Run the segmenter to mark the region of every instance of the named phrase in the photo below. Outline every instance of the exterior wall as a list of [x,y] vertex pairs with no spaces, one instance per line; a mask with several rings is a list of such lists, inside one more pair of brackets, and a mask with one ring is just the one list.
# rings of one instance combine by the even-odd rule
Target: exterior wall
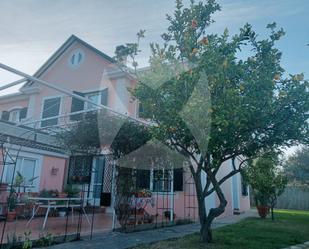
[[[105,89],[107,87],[109,88],[108,99],[108,106],[113,109],[117,109],[116,106],[119,101],[117,98],[117,84],[124,84],[131,87],[132,83],[128,79],[122,78],[114,79],[110,79],[107,72],[115,67],[111,63],[106,61],[100,56],[91,50],[76,42],[56,61],[42,76],[41,79],[59,86],[70,91],[89,92],[101,90]],[[55,90],[43,86],[39,86],[41,89],[40,93],[36,96],[35,111],[36,119],[40,119],[41,117],[44,100],[47,97],[58,96],[62,97],[60,114],[70,113],[71,109],[71,97],[62,94]],[[72,53],[77,50],[82,50],[84,53],[84,60],[77,69],[69,66],[69,59]],[[128,101],[123,104],[126,106],[134,105],[135,104]],[[129,101],[130,98],[127,91],[127,98]],[[135,115],[135,113],[128,112],[128,114]],[[135,109],[134,107],[130,107],[129,110]]]
[[[233,177],[229,179],[224,183],[221,186],[227,201],[228,202],[224,213],[220,217],[220,218],[233,215],[234,208],[238,208],[241,212],[246,211],[250,209],[250,200],[249,196],[243,196],[241,190],[241,177],[239,173]],[[193,218],[198,219],[198,205],[196,197],[189,197],[188,194],[196,195],[195,191],[195,187],[193,184],[190,188],[188,184],[184,183],[184,191],[179,192],[175,192],[174,197],[174,211],[176,215],[176,218],[188,218],[189,214],[191,219]],[[158,212],[159,216],[164,212],[159,209],[164,206],[166,210],[171,207],[171,203],[172,199],[162,194],[153,193],[153,197],[155,201],[155,205],[159,207]],[[219,205],[219,200],[215,192],[207,197],[205,201],[207,212],[211,208],[215,207]],[[232,170],[231,161],[226,161],[222,166],[218,173],[218,179],[220,179]],[[156,207],[147,206],[147,210],[150,214],[155,215],[157,211]],[[206,179],[204,174],[201,180]],[[196,209],[192,209],[191,207],[196,207]],[[188,172],[185,176],[188,176]],[[190,206],[191,208],[187,208]]]
[[[99,55],[90,49],[78,42],[74,42],[43,74],[39,78],[70,91],[76,91],[85,93],[102,90],[108,87],[108,106],[116,111],[136,117],[137,103],[131,96],[127,89],[134,87],[136,83],[132,79],[122,76],[116,77],[108,73],[116,70],[115,65],[104,59]],[[34,83],[31,87],[35,86],[40,89],[39,93],[34,93],[30,95],[28,100],[18,100],[18,97],[13,97],[9,103],[0,100],[0,111],[5,111],[17,106],[24,107],[28,107],[29,114],[26,118],[32,118],[33,120],[37,120],[41,119],[44,100],[50,97],[61,97],[60,115],[63,114],[67,114],[71,112],[71,104],[72,98],[53,89]],[[83,51],[84,55],[83,62],[76,68],[72,68],[69,64],[69,60],[73,52],[79,50]]]
[[[248,194],[249,195],[245,196],[240,193],[240,210],[241,212],[249,210],[251,208],[250,205],[250,193],[248,189]],[[241,178],[240,174],[237,174],[238,179],[239,177],[239,182],[240,188],[241,190]]]
[[[219,217],[224,217],[228,216],[233,215],[233,196],[232,183],[232,179],[230,178],[221,185],[223,193],[225,194],[225,197],[227,201],[227,205],[225,209],[225,212]],[[226,163],[225,161],[218,172],[217,177],[218,181],[219,180],[223,177],[229,172],[231,171],[231,166],[230,161],[226,161]],[[219,201],[218,197],[216,195],[216,206],[218,206],[220,202]]]
[[[41,176],[35,180],[38,188],[34,189],[28,189],[32,192],[37,192],[43,189],[57,189],[58,191],[62,191],[64,181],[66,172],[66,163],[68,159],[55,156],[48,155],[44,155],[39,153],[24,151],[27,149],[25,148],[18,153],[18,157],[22,157],[36,160],[36,165],[35,176]],[[10,149],[10,155],[15,158],[18,151]],[[0,175],[2,175],[3,167],[1,162],[0,169]],[[0,152],[0,162],[3,158],[2,156],[2,152]],[[5,177],[4,173],[3,177]]]
[[[225,195],[226,199],[228,203],[225,212],[219,217],[223,217],[233,215],[234,208],[235,209],[239,209],[240,213],[246,211],[250,209],[250,200],[249,195],[247,196],[243,196],[242,193],[242,188],[241,177],[240,173],[239,173],[228,179],[225,183],[222,184],[222,189]],[[225,162],[223,166],[221,168],[218,173],[218,179],[220,179],[226,175],[226,174],[232,170],[232,163],[230,159],[229,161]],[[219,200],[217,197],[216,200],[217,205],[219,205]],[[235,164],[239,163],[237,160]]]
[[16,109],[20,109],[26,107],[28,107],[28,100],[16,100],[18,101],[13,101],[12,103],[12,101],[4,103],[2,104],[0,101],[0,112],[4,111],[8,111],[12,110],[16,108]]
[[62,191],[63,189],[63,185],[65,176],[66,168],[66,161],[67,159],[48,156],[44,156],[43,163],[40,180],[40,190],[45,189],[49,189],[47,190],[54,189],[52,190],[57,189],[58,191]]

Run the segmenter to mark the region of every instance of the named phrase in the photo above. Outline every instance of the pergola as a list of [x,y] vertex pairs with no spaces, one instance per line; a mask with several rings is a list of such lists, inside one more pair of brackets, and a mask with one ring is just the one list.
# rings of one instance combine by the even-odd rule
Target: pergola
[[[55,125],[44,127],[40,127],[40,123],[43,121],[47,121],[54,118],[64,119],[64,120],[72,115],[81,114],[88,112],[94,111],[104,110],[113,115],[146,125],[151,125],[149,122],[124,114],[115,111],[111,108],[94,102],[69,90],[59,86],[59,84],[55,84],[29,75],[16,69],[1,63],[0,64],[0,68],[4,70],[19,76],[23,78],[20,79],[0,87],[0,91],[28,82],[33,82],[57,91],[68,97],[75,98],[90,104],[94,107],[89,110],[84,110],[72,113],[64,114],[55,117],[38,119],[34,119],[34,117],[30,117],[17,124],[0,122],[0,130],[6,132],[0,133],[0,143],[2,146],[3,166],[5,163],[5,157],[10,157],[9,148],[13,148],[19,152],[23,146],[31,146],[31,144],[40,145],[46,149],[58,151],[64,150],[56,146],[57,142],[55,136],[52,136],[70,128],[76,121],[69,123],[65,122]],[[171,188],[171,193],[165,194],[168,202],[170,202],[172,206],[174,202],[174,195],[173,188]],[[116,217],[115,210],[113,210],[112,230],[116,227]],[[174,217],[173,212],[171,208],[170,221],[173,221]],[[189,204],[187,208],[196,209],[195,205]],[[4,224],[2,235],[1,242],[2,244],[5,226]],[[113,185],[115,176],[115,170],[113,170]],[[164,206],[158,208],[163,210]],[[111,188],[114,192],[114,187]],[[191,199],[190,195],[188,198]]]

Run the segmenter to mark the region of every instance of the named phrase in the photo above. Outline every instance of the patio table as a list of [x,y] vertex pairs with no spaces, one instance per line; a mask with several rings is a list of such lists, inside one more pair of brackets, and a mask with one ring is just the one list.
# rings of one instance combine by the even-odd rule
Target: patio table
[[[42,229],[45,229],[46,224],[48,216],[49,213],[51,209],[64,208],[71,208],[72,210],[72,222],[74,219],[74,208],[76,208],[81,207],[84,214],[89,225],[91,224],[87,214],[84,207],[83,200],[89,200],[92,198],[73,198],[65,197],[67,198],[49,197],[29,197],[30,202],[31,201],[36,201],[37,206],[36,209],[34,205],[33,209],[33,213],[32,216],[27,223],[27,227],[29,225],[35,216],[36,213],[38,212],[39,208],[47,208],[43,224]],[[60,201],[63,203],[59,204],[59,202]],[[76,203],[76,202],[80,202],[81,203]]]

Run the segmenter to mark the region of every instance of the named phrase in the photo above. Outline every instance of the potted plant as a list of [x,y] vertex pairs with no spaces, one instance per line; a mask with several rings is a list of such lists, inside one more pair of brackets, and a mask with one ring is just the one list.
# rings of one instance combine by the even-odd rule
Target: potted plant
[[14,187],[16,187],[18,191],[18,193],[20,193],[20,189],[24,183],[25,179],[19,171],[17,171],[17,174],[15,178]]
[[0,183],[0,192],[6,192],[8,187],[8,183]]
[[152,192],[150,190],[146,189],[143,189],[138,192],[138,197],[147,198],[151,197],[152,196]]
[[67,197],[72,198],[74,198],[75,196],[75,198],[79,196],[80,190],[76,187],[72,186],[74,185],[69,184],[67,185],[66,186],[64,190],[64,193],[66,193]]
[[266,218],[266,217],[269,213],[270,208],[268,204],[268,199],[264,194],[257,191],[254,192],[254,197],[259,216],[262,218]]
[[67,197],[67,193],[65,192],[59,192],[58,197],[61,198],[66,198]]
[[[167,210],[165,212],[164,210],[164,215],[167,220],[170,220],[171,218],[171,211]],[[176,216],[174,212],[173,213],[173,221],[176,217]]]
[[14,189],[13,188],[10,192],[10,194],[8,198],[8,208],[7,217],[7,221],[14,221],[16,218],[16,211],[17,197],[16,193]]

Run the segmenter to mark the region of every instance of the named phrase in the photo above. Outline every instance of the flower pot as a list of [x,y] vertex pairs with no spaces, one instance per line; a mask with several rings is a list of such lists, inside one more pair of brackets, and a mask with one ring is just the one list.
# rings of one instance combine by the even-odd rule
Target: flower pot
[[67,197],[67,193],[62,192],[58,194],[58,197],[61,198],[66,198]]
[[14,221],[16,218],[16,211],[15,210],[13,211],[8,211],[7,216],[7,221],[10,222]]
[[0,192],[6,192],[8,188],[8,184],[6,183],[1,183],[0,186]]
[[66,211],[59,211],[59,217],[65,217],[66,215]]
[[259,205],[257,207],[258,213],[261,218],[266,218],[266,217],[268,214],[269,212],[269,208],[270,210],[269,206],[265,206]]
[[[171,212],[169,211],[164,211],[164,214],[165,218],[170,220],[171,218]],[[177,218],[176,217],[175,213],[173,211],[173,219]]]

